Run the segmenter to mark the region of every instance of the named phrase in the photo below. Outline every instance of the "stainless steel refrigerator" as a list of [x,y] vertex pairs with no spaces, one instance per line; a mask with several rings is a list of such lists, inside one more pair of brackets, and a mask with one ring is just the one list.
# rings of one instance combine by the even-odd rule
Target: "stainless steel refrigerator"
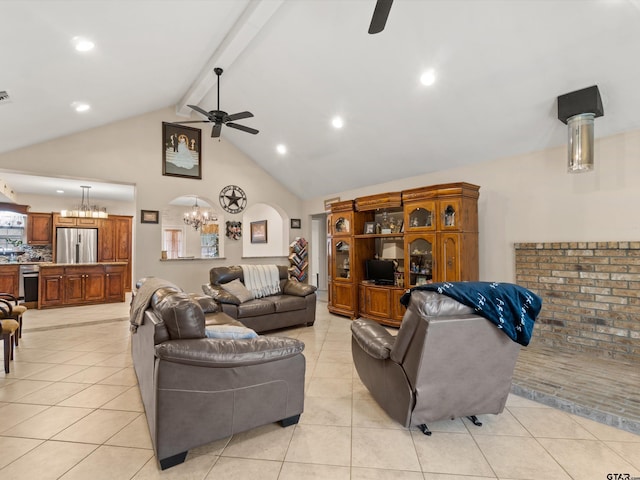
[[56,263],[92,263],[97,262],[98,229],[62,228],[57,228],[56,235]]

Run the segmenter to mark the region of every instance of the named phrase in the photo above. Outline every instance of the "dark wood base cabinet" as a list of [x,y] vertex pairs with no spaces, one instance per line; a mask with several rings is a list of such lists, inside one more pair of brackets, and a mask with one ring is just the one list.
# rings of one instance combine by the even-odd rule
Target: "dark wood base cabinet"
[[402,321],[406,309],[400,302],[400,298],[406,290],[400,287],[382,286],[362,282],[359,286],[359,302],[360,316],[375,320],[382,324],[395,327],[399,327]]
[[42,266],[40,270],[39,285],[39,296],[38,309],[46,308],[120,302],[125,302],[125,292],[124,283],[126,268],[126,263],[104,264],[61,266]]

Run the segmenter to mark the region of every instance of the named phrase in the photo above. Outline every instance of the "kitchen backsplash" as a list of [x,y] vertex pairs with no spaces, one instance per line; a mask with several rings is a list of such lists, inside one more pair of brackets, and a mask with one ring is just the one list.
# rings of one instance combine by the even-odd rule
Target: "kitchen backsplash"
[[38,246],[22,245],[21,250],[25,252],[18,254],[12,256],[10,253],[0,254],[0,263],[27,262],[52,262],[52,250],[51,245]]

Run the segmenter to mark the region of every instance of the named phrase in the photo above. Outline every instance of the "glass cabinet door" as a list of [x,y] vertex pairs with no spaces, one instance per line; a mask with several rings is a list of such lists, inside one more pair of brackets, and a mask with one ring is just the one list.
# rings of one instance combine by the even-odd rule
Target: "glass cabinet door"
[[432,283],[433,279],[435,266],[434,259],[434,251],[435,235],[408,235],[406,239],[406,252],[405,271],[408,271],[408,278],[409,286],[423,285],[428,283]]
[[352,216],[350,212],[348,213],[342,213],[332,214],[332,235],[347,235],[351,234],[352,224]]
[[350,241],[334,239],[333,258],[333,280],[351,280],[351,248]]
[[439,212],[440,230],[459,230],[461,225],[461,220],[460,203],[459,199],[450,199],[452,200],[440,201],[439,204]]
[[436,215],[435,202],[431,201],[417,203],[419,204],[405,206],[405,232],[418,231],[431,231],[436,229]]

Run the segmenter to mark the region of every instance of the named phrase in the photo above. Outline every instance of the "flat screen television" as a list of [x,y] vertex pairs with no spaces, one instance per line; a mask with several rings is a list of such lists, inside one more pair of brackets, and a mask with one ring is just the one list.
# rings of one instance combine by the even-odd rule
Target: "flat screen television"
[[366,279],[373,282],[378,285],[394,285],[395,276],[394,275],[394,263],[390,260],[383,260],[369,259],[365,261]]

